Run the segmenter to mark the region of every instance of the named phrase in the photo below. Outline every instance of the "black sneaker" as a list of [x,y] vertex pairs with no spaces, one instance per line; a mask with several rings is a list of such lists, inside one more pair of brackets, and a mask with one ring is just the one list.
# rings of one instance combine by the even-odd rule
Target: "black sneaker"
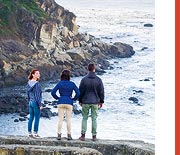
[[71,134],[68,134],[67,136],[67,140],[72,140]]
[[57,140],[61,140],[61,134],[58,133]]
[[92,141],[97,141],[96,135],[93,135],[92,137]]

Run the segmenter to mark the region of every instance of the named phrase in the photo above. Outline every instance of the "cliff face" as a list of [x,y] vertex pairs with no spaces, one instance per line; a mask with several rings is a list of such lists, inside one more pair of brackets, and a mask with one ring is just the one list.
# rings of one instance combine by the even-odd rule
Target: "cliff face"
[[52,0],[5,0],[0,0],[0,87],[12,86],[25,83],[27,80],[27,76],[32,68],[38,68],[41,72],[41,80],[51,80],[59,78],[59,75],[62,69],[67,68],[72,71],[72,76],[77,76],[86,74],[86,67],[89,62],[95,62],[99,66],[98,71],[101,71],[108,68],[109,66],[107,59],[114,57],[131,57],[134,53],[133,48],[127,44],[117,43],[113,45],[109,45],[88,34],[81,34],[77,31],[79,27],[76,23],[76,16],[72,13],[57,4]]

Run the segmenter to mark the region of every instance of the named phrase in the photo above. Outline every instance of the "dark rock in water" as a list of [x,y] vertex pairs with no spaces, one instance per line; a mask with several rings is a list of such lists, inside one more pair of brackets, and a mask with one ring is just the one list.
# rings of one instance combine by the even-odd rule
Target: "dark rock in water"
[[44,100],[44,104],[48,104],[52,102]]
[[148,47],[144,47],[140,50],[142,51],[146,49],[148,49]]
[[73,106],[73,111],[75,115],[76,113],[76,115],[81,113],[83,112],[79,109],[78,108],[78,107],[75,103]]
[[57,105],[57,101],[52,101],[52,105]]
[[150,81],[150,79],[144,79],[144,81]]
[[19,121],[26,121],[26,119],[24,118],[19,118]]
[[51,89],[46,89],[45,92],[51,92],[53,90]]
[[147,23],[149,24],[144,24],[144,27],[153,27],[153,24]]
[[27,116],[28,114],[29,113],[21,112],[20,111],[20,116],[23,117]]
[[143,93],[143,91],[141,90],[132,90],[136,93]]
[[140,81],[150,81],[150,79],[146,78],[147,79],[139,80]]
[[41,111],[41,117],[50,118],[53,116],[52,111],[51,113],[50,108],[43,108]]
[[0,114],[7,113],[19,113],[23,112],[27,114],[29,113],[28,102],[26,98],[26,97],[23,96],[19,94],[12,94],[8,95],[2,96],[0,98]]
[[42,104],[42,107],[45,108],[47,106],[44,104]]
[[97,68],[96,71],[96,73],[99,75],[103,75],[101,74],[107,73],[105,71]]
[[109,54],[110,52],[114,57],[123,58],[131,57],[135,52],[133,49],[133,47],[129,45],[123,43],[117,42],[113,44],[109,50]]
[[51,106],[52,105],[53,106],[57,106],[57,102],[52,102]]
[[134,102],[132,103],[138,103],[138,99],[135,97],[130,97],[129,100],[132,101]]
[[82,113],[82,111],[80,110],[73,110],[74,114],[77,115]]
[[110,65],[109,69],[112,70],[115,68],[111,66]]
[[54,105],[53,108],[57,108],[57,105]]
[[57,112],[53,112],[52,115],[53,116],[58,116],[58,113]]
[[14,122],[19,122],[19,120],[17,119],[15,119]]

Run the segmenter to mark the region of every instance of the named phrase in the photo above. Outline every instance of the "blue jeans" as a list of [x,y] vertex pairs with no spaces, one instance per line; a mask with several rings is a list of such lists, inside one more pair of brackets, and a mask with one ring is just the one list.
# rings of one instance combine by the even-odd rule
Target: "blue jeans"
[[82,104],[82,116],[83,116],[81,129],[81,133],[85,134],[87,130],[87,122],[90,109],[91,111],[92,127],[91,131],[92,133],[92,135],[96,135],[97,133],[97,121],[98,105],[96,104]]
[[31,133],[32,131],[32,124],[35,117],[34,126],[34,133],[37,133],[38,131],[40,117],[41,111],[40,113],[40,109],[36,102],[32,101],[30,101],[29,104],[29,109],[30,117],[28,123],[28,132]]

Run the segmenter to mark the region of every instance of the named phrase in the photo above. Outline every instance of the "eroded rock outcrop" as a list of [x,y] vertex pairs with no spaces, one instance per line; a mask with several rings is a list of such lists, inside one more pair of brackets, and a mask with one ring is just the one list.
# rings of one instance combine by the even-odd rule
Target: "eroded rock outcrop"
[[[27,77],[31,69],[36,68],[41,71],[41,80],[51,80],[59,78],[59,75],[63,68],[69,68],[72,72],[72,76],[86,75],[86,67],[89,62],[93,62],[97,63],[98,69],[100,72],[105,69],[108,69],[109,65],[107,59],[114,57],[130,57],[135,53],[130,45],[119,43],[114,43],[114,45],[110,45],[102,42],[89,34],[81,34],[78,30],[79,27],[76,22],[76,15],[60,6],[52,0],[36,0],[32,1],[26,0],[27,1],[12,0],[11,4],[5,1],[1,4],[1,10],[7,18],[2,18],[1,22],[5,22],[0,25],[0,87],[3,87],[23,84],[27,81]],[[16,11],[7,10],[11,8]],[[7,11],[9,12],[7,17]]]
[[36,139],[20,136],[0,136],[0,152],[7,153],[5,154],[10,154],[13,152],[17,152],[16,155],[40,154],[47,155],[45,154],[50,154],[79,155],[155,155],[155,148],[154,144],[146,143],[142,141],[120,140],[102,140],[98,139],[96,142],[92,142],[89,138],[85,141],[81,141],[76,139],[69,141],[64,138],[63,137],[61,141],[58,141],[55,137],[47,138],[42,138]]

